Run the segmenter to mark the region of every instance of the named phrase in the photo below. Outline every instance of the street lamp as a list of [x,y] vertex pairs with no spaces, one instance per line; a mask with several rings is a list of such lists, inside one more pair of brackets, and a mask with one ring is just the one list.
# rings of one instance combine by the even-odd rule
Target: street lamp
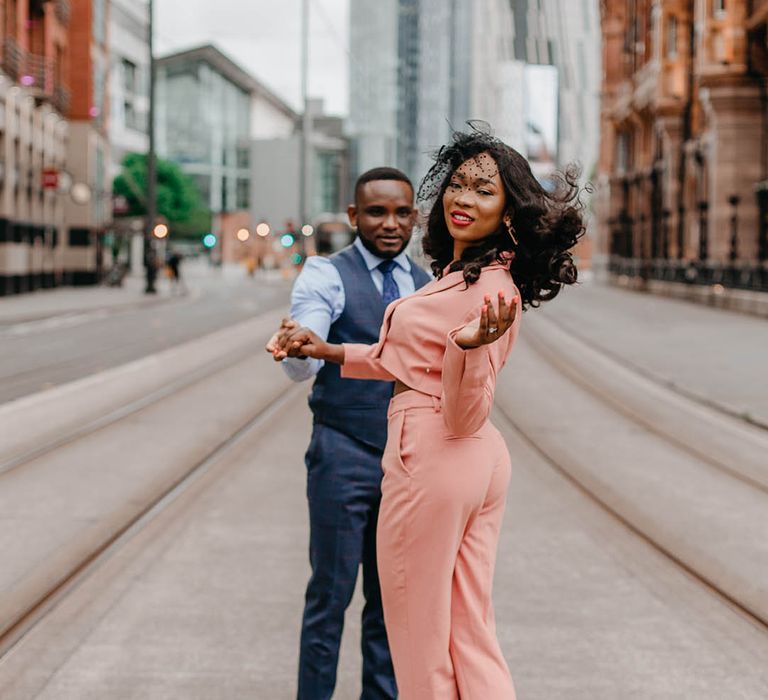
[[156,196],[156,165],[155,142],[155,91],[156,65],[154,55],[153,22],[153,13],[154,0],[148,0],[148,36],[149,70],[149,85],[148,96],[149,100],[148,119],[148,148],[146,161],[147,173],[146,204],[146,222],[144,230],[144,258],[146,277],[145,294],[156,294],[155,281],[157,273],[154,245],[154,239],[151,232],[155,230],[156,209],[157,205]]
[[250,232],[246,228],[242,228],[237,231],[236,237],[242,242],[246,242],[250,237]]
[[267,237],[270,232],[270,228],[268,224],[264,222],[257,224],[256,231],[257,235],[261,237]]
[[169,231],[168,227],[164,224],[160,223],[155,226],[153,230],[154,236],[159,239],[163,239],[167,236]]

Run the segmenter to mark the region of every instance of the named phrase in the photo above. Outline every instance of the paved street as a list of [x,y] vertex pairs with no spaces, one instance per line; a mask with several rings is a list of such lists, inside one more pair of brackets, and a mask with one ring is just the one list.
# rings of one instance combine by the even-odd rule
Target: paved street
[[[103,317],[96,302],[75,325],[15,335],[28,350],[78,331],[85,339],[105,325],[118,334],[123,319],[133,331],[142,320],[157,318],[179,327],[178,335],[157,327],[133,347],[132,362],[23,398],[0,407],[2,424],[13,429],[0,454],[0,557],[0,696],[5,700],[269,699],[293,697],[303,590],[308,576],[304,452],[311,430],[305,386],[291,385],[261,349],[286,304],[286,283],[232,277],[220,282],[202,270],[196,292],[177,301],[163,298],[142,307],[111,305]],[[513,474],[496,575],[495,597],[499,637],[522,700],[677,700],[681,698],[763,700],[768,694],[768,582],[766,432],[665,388],[668,377],[687,394],[708,389],[718,403],[717,389],[729,373],[741,389],[728,400],[748,401],[750,364],[717,364],[717,348],[688,344],[683,336],[654,353],[667,325],[707,312],[712,323],[754,335],[734,334],[730,344],[733,357],[751,357],[741,338],[760,339],[761,328],[753,319],[584,284],[547,308],[526,315],[520,341],[498,383],[494,420],[511,448]],[[348,616],[336,699],[359,697],[359,596]],[[42,354],[44,372],[56,370],[51,354]],[[650,303],[659,322],[642,324]],[[4,330],[45,321],[14,320]],[[707,332],[695,325],[690,333],[701,343]],[[164,352],[146,355],[163,339]]]
[[262,311],[286,304],[289,285],[278,276],[262,274],[253,279],[247,278],[241,265],[223,270],[208,267],[206,263],[191,261],[182,269],[190,290],[187,296],[171,296],[167,279],[161,279],[158,285],[160,292],[156,298],[143,295],[141,280],[130,280],[124,289],[96,288],[54,290],[50,292],[0,299],[0,342],[6,359],[0,369],[0,403],[126,363],[246,319]]
[[768,322],[763,319],[653,295],[633,292],[594,283],[585,283],[575,288],[565,289],[555,303],[542,305],[539,310],[545,318],[553,320],[569,332],[661,382],[737,415],[746,416],[768,429],[768,382],[765,369],[765,358],[768,345]]
[[[5,700],[176,699],[292,698],[299,624],[307,569],[307,529],[302,455],[309,436],[310,421],[302,390],[288,397],[267,422],[254,428],[149,522],[107,556],[0,663],[0,694]],[[622,525],[549,465],[508,422],[509,397],[527,396],[523,412],[537,415],[544,407],[527,383],[551,376],[523,343],[500,385],[505,411],[494,416],[513,454],[513,478],[497,570],[495,595],[499,638],[514,674],[520,698],[527,700],[722,699],[762,700],[768,690],[768,635]],[[351,700],[359,695],[359,619],[361,604],[359,592],[348,616],[336,699]],[[233,372],[227,384],[259,374],[261,383],[276,371],[265,357]],[[591,415],[577,414],[571,420],[592,431]],[[212,395],[184,401],[191,413]],[[158,453],[158,465],[171,458]]]

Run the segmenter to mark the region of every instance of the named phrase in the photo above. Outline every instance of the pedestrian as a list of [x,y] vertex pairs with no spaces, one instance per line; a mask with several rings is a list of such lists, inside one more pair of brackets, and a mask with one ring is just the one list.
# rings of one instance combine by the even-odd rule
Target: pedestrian
[[181,267],[182,255],[177,251],[171,251],[166,260],[166,264],[168,269],[171,283],[171,293],[186,293],[186,286],[181,277]]
[[[313,432],[306,456],[310,535],[309,555],[312,572],[306,591],[300,646],[298,693],[299,700],[326,700],[333,695],[345,611],[353,595],[359,568],[362,564],[364,607],[362,615],[362,650],[363,658],[362,699],[396,699],[397,693],[384,624],[375,549],[382,474],[381,461],[387,433],[387,409],[394,387],[390,380],[341,380],[338,365],[313,359],[287,359],[283,365],[291,380],[300,381],[316,376],[309,402],[313,415]],[[331,257],[310,256],[294,284],[291,299],[291,316],[317,336],[333,343],[351,342],[372,343],[377,338],[386,307],[392,300],[412,293],[432,279],[405,254],[415,221],[414,188],[404,172],[383,166],[364,173],[355,184],[354,203],[348,207],[349,221],[357,233],[354,242]]]
[[511,467],[509,453],[499,432],[489,421],[497,375],[505,363],[519,331],[522,310],[552,299],[564,284],[573,284],[578,276],[570,252],[584,231],[575,170],[568,169],[551,193],[536,181],[525,158],[477,125],[467,133],[458,133],[438,154],[418,193],[421,199],[433,202],[422,243],[437,278],[410,297],[389,304],[377,344],[335,343],[286,321],[274,345],[275,359],[298,354],[341,365],[342,377],[396,380],[389,418],[378,529],[378,564],[388,636],[401,700],[514,699],[513,681],[496,637],[491,595],[494,565]]

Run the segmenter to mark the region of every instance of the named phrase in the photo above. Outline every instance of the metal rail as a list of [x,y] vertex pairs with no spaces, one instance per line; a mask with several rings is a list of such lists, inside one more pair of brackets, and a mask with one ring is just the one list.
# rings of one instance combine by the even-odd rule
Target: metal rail
[[121,526],[97,548],[75,565],[69,573],[54,584],[46,593],[20,613],[12,625],[0,635],[0,659],[14,648],[22,639],[44,619],[47,613],[76,588],[95,570],[176,500],[193,484],[217,465],[222,469],[228,466],[219,462],[224,456],[252,432],[265,426],[289,403],[303,393],[302,385],[293,385],[287,391],[283,390],[253,416],[219,443],[167,488],[156,495],[153,500]]

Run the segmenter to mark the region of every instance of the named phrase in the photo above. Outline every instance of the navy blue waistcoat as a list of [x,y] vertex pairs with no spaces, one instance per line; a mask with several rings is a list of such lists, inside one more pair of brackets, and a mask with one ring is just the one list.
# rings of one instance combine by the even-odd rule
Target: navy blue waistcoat
[[[387,410],[393,387],[392,382],[368,380],[341,379],[339,365],[327,362],[318,373],[309,400],[315,421],[332,427],[368,445],[383,451],[387,435]],[[374,284],[364,258],[354,246],[350,245],[332,256],[330,260],[339,273],[344,287],[345,305],[341,316],[330,327],[328,341],[335,344],[344,342],[373,344],[377,342],[386,307],[379,292]],[[412,262],[411,273],[417,290],[430,280],[429,275]]]

